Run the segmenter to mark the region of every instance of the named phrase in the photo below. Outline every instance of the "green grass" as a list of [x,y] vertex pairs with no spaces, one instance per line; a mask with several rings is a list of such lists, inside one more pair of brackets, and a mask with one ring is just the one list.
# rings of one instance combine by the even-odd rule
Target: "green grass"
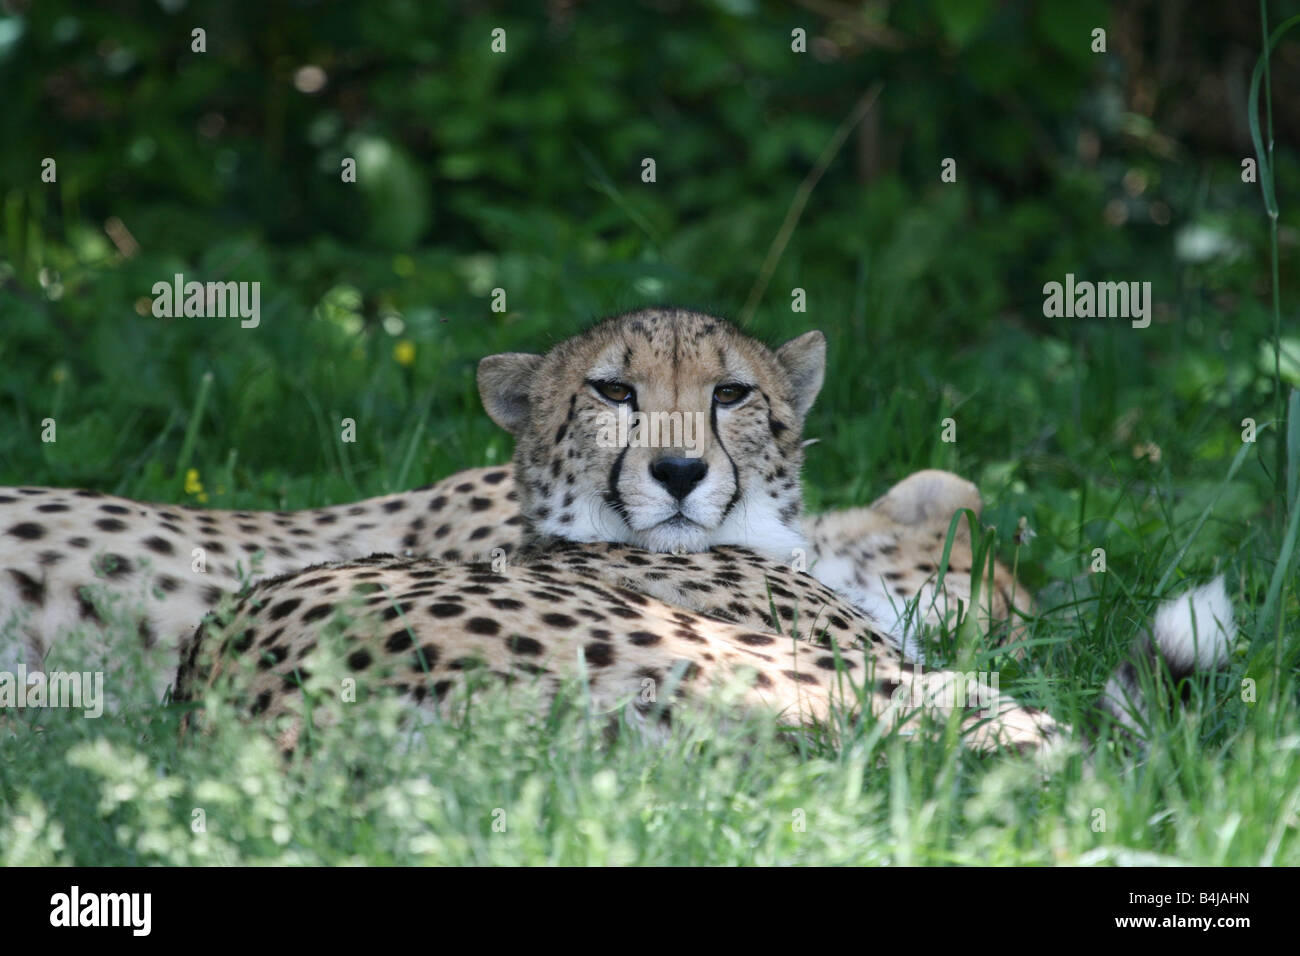
[[[612,864],[885,864],[1123,863],[1284,864],[1298,860],[1295,810],[1300,784],[1294,753],[1300,730],[1295,713],[1219,702],[1232,696],[1233,680],[1224,677],[1188,717],[1161,720],[1143,760],[1103,745],[1085,763],[1082,746],[1067,746],[1041,764],[1010,756],[975,757],[950,738],[901,738],[869,723],[851,728],[833,745],[816,738],[782,736],[773,721],[726,722],[706,709],[677,710],[669,739],[647,741],[625,724],[617,735],[576,691],[549,712],[527,685],[490,692],[448,722],[411,726],[394,700],[376,696],[345,706],[332,694],[313,695],[334,720],[286,767],[268,734],[235,720],[222,694],[209,697],[203,734],[177,739],[178,709],[153,706],[139,694],[123,703],[125,714],[91,721],[66,712],[23,713],[17,733],[7,740],[0,778],[7,804],[0,826],[0,861],[7,865],[70,862],[86,864]],[[1040,694],[1057,713],[1078,712],[1080,696],[1066,684],[1047,683]],[[128,686],[133,662],[125,661],[109,686]],[[310,689],[331,676],[314,672]]]
[[[1239,159],[1213,155],[1182,162],[1105,139],[1108,153],[1094,168],[1063,148],[1045,185],[1010,199],[980,179],[980,167],[941,187],[928,154],[885,171],[866,189],[832,161],[796,228],[772,243],[803,179],[858,92],[836,114],[805,125],[764,122],[747,101],[703,94],[660,150],[663,190],[648,189],[608,161],[613,142],[644,148],[646,130],[620,125],[606,142],[542,131],[543,151],[509,188],[492,193],[470,176],[433,197],[440,224],[399,252],[338,226],[383,217],[359,199],[331,194],[330,228],[258,220],[250,208],[213,201],[206,147],[163,151],[186,188],[134,200],[122,214],[142,241],[139,255],[117,255],[101,229],[105,196],[6,185],[0,255],[0,483],[87,486],[132,497],[222,508],[296,509],[407,489],[463,468],[508,460],[511,442],[485,417],[473,386],[476,360],[495,351],[539,351],[600,315],[660,301],[740,315],[762,269],[766,287],[750,328],[774,343],[816,327],[830,342],[827,384],[807,423],[805,487],[811,511],[865,504],[914,469],[949,468],[977,482],[993,545],[1039,599],[1023,659],[981,644],[959,648],[1025,701],[1086,727],[1095,696],[1158,602],[1186,583],[1226,573],[1243,640],[1230,668],[1161,717],[1143,754],[1104,743],[1055,756],[1051,767],[1010,756],[976,757],[942,734],[931,741],[855,728],[836,743],[681,714],[667,743],[642,743],[634,733],[609,739],[579,695],[545,720],[516,691],[477,702],[469,718],[417,733],[383,702],[363,703],[314,739],[311,757],[285,767],[265,734],[236,721],[211,718],[209,734],[181,742],[178,713],[130,690],[140,665],[128,656],[108,681],[122,692],[121,712],[95,721],[69,713],[20,713],[0,732],[0,863],[1131,863],[1300,864],[1300,436],[1295,328],[1295,154],[1280,149],[1260,170],[1278,219],[1263,215],[1258,187],[1240,183]],[[174,272],[263,282],[261,328],[243,331],[235,321],[154,318],[137,310],[149,288]],[[1045,319],[1043,283],[1071,272],[1085,279],[1151,280],[1161,307],[1149,329],[1125,321]],[[1131,171],[1175,212],[1173,226],[1106,224],[1100,214]],[[700,101],[717,107],[759,141],[734,169],[696,168],[715,154],[709,115]],[[913,109],[906,75],[884,89],[886,127],[904,142]],[[1176,254],[1175,231],[1197,227],[1228,243],[1200,259]],[[464,122],[498,108],[491,83],[464,83]],[[285,180],[256,167],[233,187],[275,196]],[[599,113],[602,84],[579,77],[593,117],[639,116],[630,106]],[[487,166],[510,151],[470,144],[455,159]],[[493,313],[490,292],[507,287],[509,311]],[[358,441],[338,441],[341,418],[354,418]],[[791,313],[791,289],[808,295],[807,313]],[[1243,418],[1259,424],[1257,443],[1242,443]],[[42,420],[54,418],[58,442],[41,442]],[[941,441],[942,420],[957,421],[957,442]],[[1096,548],[1105,549],[1105,574],[1090,574]],[[705,30],[681,43],[723,44]],[[1035,536],[1013,542],[1023,516]]]

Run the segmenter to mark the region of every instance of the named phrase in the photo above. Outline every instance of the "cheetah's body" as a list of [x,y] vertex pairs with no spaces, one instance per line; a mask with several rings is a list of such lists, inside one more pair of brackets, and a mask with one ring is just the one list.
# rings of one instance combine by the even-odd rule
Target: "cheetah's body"
[[[239,588],[241,564],[263,551],[260,575],[288,575],[262,583],[240,606],[233,625],[267,632],[254,643],[272,696],[263,710],[281,710],[294,689],[278,665],[294,665],[314,644],[321,620],[348,594],[353,579],[377,574],[393,595],[420,590],[421,573],[438,582],[437,604],[450,604],[456,591],[493,609],[442,619],[433,611],[406,622],[412,644],[436,646],[443,662],[498,656],[502,632],[512,650],[531,641],[552,645],[563,663],[581,643],[639,647],[624,627],[599,627],[610,637],[556,632],[546,615],[570,617],[568,602],[627,600],[639,591],[656,640],[609,673],[615,684],[645,669],[662,672],[681,660],[701,671],[710,662],[673,628],[717,635],[716,660],[754,662],[756,653],[736,628],[769,635],[797,615],[845,622],[845,634],[830,634],[859,674],[896,666],[895,687],[919,653],[914,625],[899,619],[911,599],[928,621],[953,620],[948,607],[969,601],[970,543],[963,528],[954,543],[950,573],[939,588],[933,578],[953,511],[980,505],[972,486],[945,472],[919,472],[870,508],[807,521],[801,517],[802,420],[821,386],[825,340],[811,332],[772,352],[721,320],[682,311],[647,311],[610,320],[540,356],[509,354],[483,360],[479,385],[491,416],[516,436],[515,466],[458,474],[426,489],[313,511],[210,513],[51,489],[0,491],[0,608],[16,609],[26,640],[1,645],[0,667],[18,657],[41,662],[60,629],[100,616],[99,603],[85,591],[99,579],[142,598],[141,639],[166,660],[177,640],[222,593]],[[602,431],[619,408],[708,420],[688,450],[680,433],[654,448],[604,440]],[[777,596],[775,621],[765,610],[773,579],[794,574],[785,564],[805,565],[853,603],[822,587],[807,609]],[[758,660],[758,686],[807,685],[807,675],[831,679],[817,663],[800,668],[797,649],[782,649],[790,660]],[[202,683],[194,675],[217,671],[209,629],[190,645],[178,682],[187,695]],[[1000,568],[985,618],[1006,618],[1010,577]],[[447,564],[494,555],[521,555],[499,572]],[[274,608],[303,603],[303,612],[272,628]],[[339,564],[373,552],[395,552],[403,557]],[[1042,722],[1019,711],[1009,725],[1032,729]],[[866,684],[877,711],[885,684]],[[207,569],[195,572],[195,548],[203,549]],[[593,576],[623,589],[618,594],[590,583]],[[494,623],[490,635],[459,622]],[[355,640],[375,637],[363,620]],[[596,607],[572,607],[579,616],[601,613]],[[778,691],[772,702],[784,707],[793,701]],[[544,570],[561,553],[566,567]],[[307,576],[304,565],[332,562]],[[305,587],[313,590],[303,598],[283,597]]]
[[43,667],[60,636],[78,627],[100,628],[113,615],[126,619],[117,623],[135,632],[154,666],[158,695],[174,676],[177,644],[225,594],[239,591],[241,584],[316,564],[384,552],[459,560],[490,557],[494,547],[508,552],[518,544],[518,515],[509,467],[466,471],[422,489],[326,508],[289,512],[207,511],[189,507],[142,503],[94,492],[44,488],[0,488],[0,670],[12,670],[20,659],[31,669]]
[[[512,682],[535,682],[549,695],[581,673],[598,712],[629,703],[640,716],[653,709],[670,712],[672,700],[740,682],[742,706],[774,712],[790,723],[827,726],[866,710],[892,726],[913,727],[926,718],[943,720],[956,709],[970,746],[1035,749],[1053,737],[1057,725],[1044,713],[1022,707],[975,675],[915,668],[876,631],[878,625],[810,576],[769,562],[748,549],[721,547],[702,554],[657,554],[621,545],[566,546],[501,568],[383,556],[310,568],[259,584],[241,599],[227,622],[208,622],[182,650],[176,698],[197,699],[221,677],[234,678],[252,714],[282,721],[280,745],[293,750],[302,729],[300,689],[308,687],[319,662],[342,656],[348,675],[362,684],[358,696],[385,685],[420,708],[445,713],[482,674]],[[334,645],[323,636],[337,628]]]

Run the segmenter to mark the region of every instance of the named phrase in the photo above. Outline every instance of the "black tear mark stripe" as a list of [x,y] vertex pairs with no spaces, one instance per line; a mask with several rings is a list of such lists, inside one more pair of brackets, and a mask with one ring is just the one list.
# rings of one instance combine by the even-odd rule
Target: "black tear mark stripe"
[[[625,457],[631,448],[630,444],[623,447],[617,456],[610,470],[607,489],[605,495],[606,500],[624,522],[628,522],[629,515],[625,504],[618,489],[618,485]],[[639,410],[639,403],[634,390],[631,402],[632,414],[635,415]]]
[[717,403],[710,403],[710,422],[711,436],[726,457],[732,469],[734,488],[733,493],[722,513],[721,520],[724,521],[741,497],[741,482],[738,468],[734,459],[725,445],[717,428]]

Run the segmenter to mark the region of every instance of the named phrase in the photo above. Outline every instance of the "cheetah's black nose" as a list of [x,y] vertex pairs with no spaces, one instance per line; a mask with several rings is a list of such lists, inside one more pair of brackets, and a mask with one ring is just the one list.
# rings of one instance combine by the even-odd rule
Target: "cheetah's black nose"
[[683,500],[706,475],[708,466],[699,458],[666,457],[653,462],[650,467],[651,476],[662,485],[679,501]]

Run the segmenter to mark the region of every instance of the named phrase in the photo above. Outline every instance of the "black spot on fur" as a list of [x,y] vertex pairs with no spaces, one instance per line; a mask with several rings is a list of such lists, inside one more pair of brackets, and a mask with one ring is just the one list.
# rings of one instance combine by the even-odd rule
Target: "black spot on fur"
[[158,554],[163,555],[173,555],[175,552],[174,546],[165,539],[158,536],[151,536],[143,541],[146,547]]
[[396,653],[404,651],[412,646],[413,640],[410,633],[405,629],[395,631],[389,636],[385,642],[385,649],[391,652]]
[[[828,670],[835,670],[837,666],[836,658],[831,655],[827,655],[818,658],[815,662],[818,667]],[[842,658],[839,662],[845,670],[851,670],[856,666],[855,662]]]
[[101,618],[94,604],[91,599],[88,589],[84,588],[76,588],[73,592],[79,608],[79,615],[81,619],[89,620],[99,623],[103,623]]
[[105,553],[92,561],[92,567],[96,574],[100,574],[110,579],[118,579],[131,573],[133,567],[130,561],[120,554],[110,553]]
[[429,672],[434,668],[439,658],[439,653],[437,647],[431,643],[422,645],[413,655],[412,669],[421,672]]
[[381,616],[385,620],[392,620],[408,613],[412,605],[407,602],[403,602],[395,606],[391,606],[387,607]]
[[293,598],[281,602],[272,607],[269,613],[269,617],[273,620],[278,620],[282,619],[293,612],[301,603],[301,599]]
[[588,664],[599,667],[611,665],[614,661],[614,652],[612,643],[598,641],[586,645],[584,649],[584,657]]
[[523,655],[534,656],[541,654],[544,648],[540,642],[532,638],[517,634],[506,637],[506,644],[512,653]]
[[284,646],[276,646],[268,649],[262,652],[262,656],[258,663],[258,669],[264,671],[283,662],[289,654],[289,648]]
[[9,573],[15,584],[22,600],[37,606],[43,606],[45,599],[45,587],[44,583],[33,578],[20,570],[14,569],[9,569]]

